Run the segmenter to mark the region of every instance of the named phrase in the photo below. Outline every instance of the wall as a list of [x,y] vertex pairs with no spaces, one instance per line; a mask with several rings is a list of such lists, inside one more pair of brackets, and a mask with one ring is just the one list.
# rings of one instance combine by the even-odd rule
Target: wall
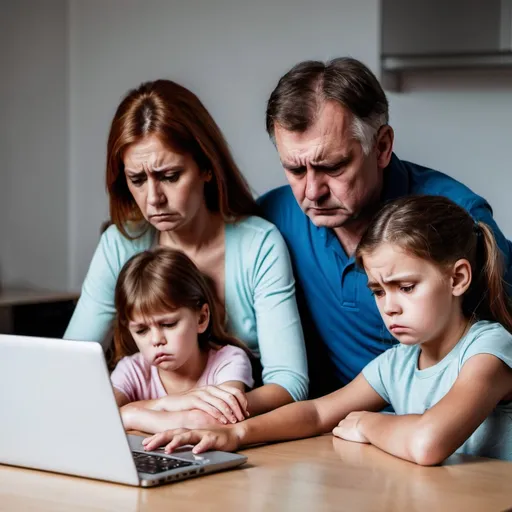
[[377,62],[377,1],[303,0],[261,0],[257,2],[241,2],[237,0],[138,1],[130,0],[72,0],[70,21],[71,33],[71,191],[70,246],[71,284],[75,287],[81,283],[99,236],[99,226],[108,214],[104,183],[105,146],[110,121],[122,95],[142,81],[164,77],[173,79],[192,89],[201,98],[224,132],[242,169],[257,194],[285,182],[275,150],[266,135],[264,127],[265,103],[278,78],[296,62],[310,58],[324,59],[348,53],[365,61],[375,69]]
[[3,285],[29,285],[52,288],[65,288],[68,284],[68,248],[67,229],[68,217],[68,92],[67,41],[68,35],[67,0],[47,0],[40,2],[29,0],[18,0],[14,2],[2,2],[2,13],[0,17],[0,68],[2,72],[0,83],[0,152],[2,160],[0,194],[0,280]]
[[509,200],[512,189],[512,165],[509,151],[512,143],[512,72],[471,71],[418,73],[410,74],[404,79],[404,92],[390,94],[391,122],[396,132],[396,151],[402,157],[443,171],[464,183],[490,202],[498,223],[508,238],[512,240],[512,211]]
[[[44,0],[23,0],[3,3],[0,24],[0,63],[4,78],[0,83],[0,149],[3,159],[0,193],[0,276],[4,283],[24,283],[53,288],[79,288],[98,240],[100,224],[109,215],[104,185],[105,147],[110,120],[124,92],[145,80],[168,76],[195,90],[220,125],[256,194],[285,182],[277,155],[264,130],[265,103],[278,78],[296,62],[309,58],[323,59],[349,54],[366,62],[374,71],[378,71],[379,33],[379,0],[264,0],[249,3],[236,0],[146,0]],[[463,181],[489,200],[505,233],[512,239],[512,210],[507,207],[512,181],[508,150],[512,137],[512,75],[464,72],[409,76],[405,83],[405,92],[390,94],[392,124],[396,132],[396,151],[401,157],[438,168]]]

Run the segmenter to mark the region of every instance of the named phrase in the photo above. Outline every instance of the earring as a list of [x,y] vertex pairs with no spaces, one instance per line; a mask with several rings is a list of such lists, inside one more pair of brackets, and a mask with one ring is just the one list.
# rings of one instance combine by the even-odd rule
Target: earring
[[205,181],[208,182],[210,182],[212,180],[213,174],[211,170],[208,170],[207,172]]

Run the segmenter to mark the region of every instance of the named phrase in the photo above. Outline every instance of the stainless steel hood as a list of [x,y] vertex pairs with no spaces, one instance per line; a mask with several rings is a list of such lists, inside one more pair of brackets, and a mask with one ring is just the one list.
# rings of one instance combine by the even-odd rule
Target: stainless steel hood
[[381,0],[381,65],[383,78],[388,87],[399,89],[401,75],[409,71],[449,69],[512,69],[512,0]]

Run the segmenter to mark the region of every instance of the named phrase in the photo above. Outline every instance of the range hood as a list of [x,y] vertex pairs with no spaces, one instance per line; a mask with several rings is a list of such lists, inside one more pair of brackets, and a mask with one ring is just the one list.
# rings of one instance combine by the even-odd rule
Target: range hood
[[401,75],[407,71],[451,69],[512,69],[512,0],[381,0],[381,66],[383,78],[388,87],[396,90],[400,89]]

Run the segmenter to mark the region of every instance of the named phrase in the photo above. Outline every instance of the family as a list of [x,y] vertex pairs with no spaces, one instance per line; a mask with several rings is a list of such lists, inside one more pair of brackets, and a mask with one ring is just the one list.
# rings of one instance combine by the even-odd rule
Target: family
[[154,433],[143,442],[148,451],[164,445],[167,453],[185,444],[194,444],[196,453],[211,449],[233,451],[246,444],[293,439],[328,433],[353,442],[370,443],[391,454],[422,465],[438,464],[454,452],[512,460],[512,307],[508,297],[512,280],[512,246],[495,223],[490,205],[464,185],[442,173],[398,158],[393,152],[394,132],[389,122],[387,97],[374,74],[360,60],[340,58],[328,62],[308,61],[299,63],[280,78],[267,103],[266,129],[277,150],[288,184],[254,199],[220,129],[196,95],[172,80],[146,82],[124,96],[112,120],[107,145],[106,184],[109,196],[111,225],[103,232],[84,281],[81,296],[64,337],[71,340],[96,341],[113,348],[116,365],[111,380],[125,429]]

